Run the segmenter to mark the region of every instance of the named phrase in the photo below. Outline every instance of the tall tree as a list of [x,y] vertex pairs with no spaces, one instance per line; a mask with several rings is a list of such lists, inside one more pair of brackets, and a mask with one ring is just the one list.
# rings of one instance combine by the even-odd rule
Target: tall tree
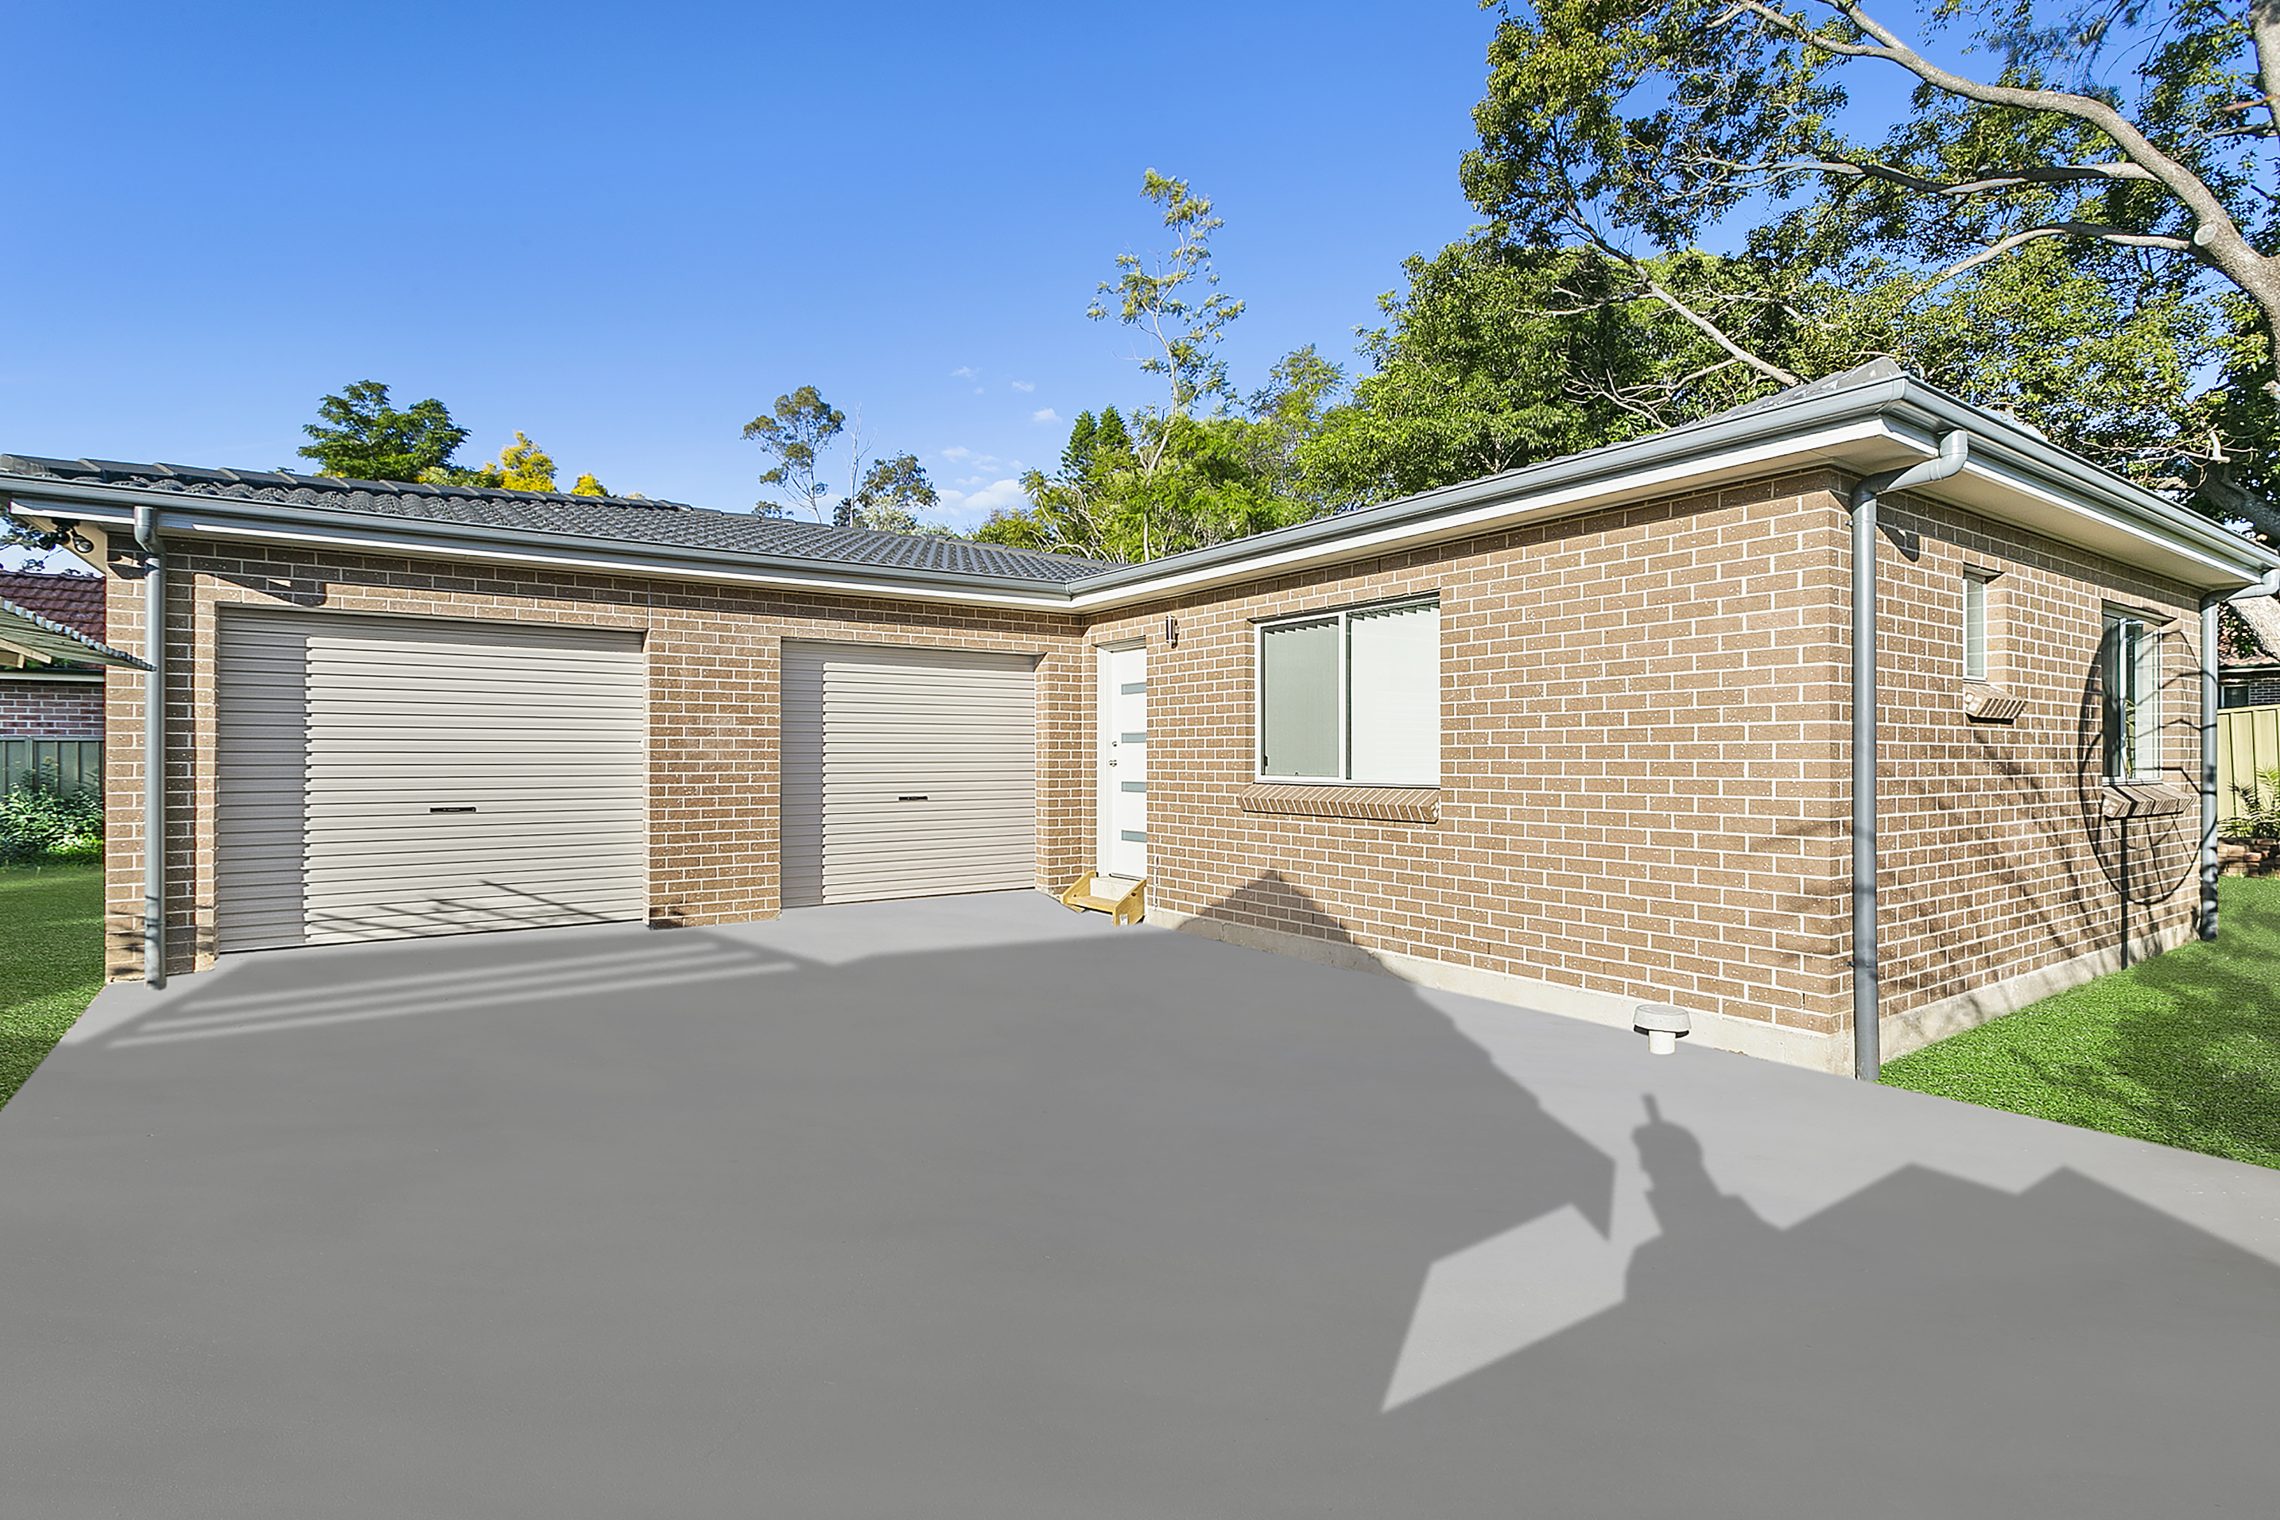
[[448,468],[453,455],[469,434],[453,422],[447,408],[432,396],[400,411],[392,405],[388,385],[365,379],[319,401],[319,421],[303,427],[312,442],[299,448],[300,456],[318,462],[319,473],[345,478],[412,482],[431,471]]
[[553,458],[518,429],[511,443],[502,449],[498,462],[499,483],[503,488],[532,491],[552,491],[556,489],[556,467]]
[[[1221,291],[1210,245],[1212,235],[1224,225],[1209,198],[1195,194],[1186,181],[1167,177],[1150,167],[1143,175],[1142,198],[1161,208],[1161,223],[1174,234],[1170,250],[1154,257],[1128,251],[1115,256],[1115,278],[1101,282],[1086,315],[1097,322],[1110,317],[1144,335],[1150,347],[1138,358],[1141,369],[1164,379],[1166,399],[1134,460],[1143,481],[1154,479],[1184,422],[1202,407],[1231,399],[1226,365],[1217,352],[1223,331],[1244,312],[1244,303]],[[1151,557],[1154,551],[1152,524],[1141,513],[1141,558]]]
[[[1298,452],[1308,476],[1332,499],[1351,503],[1417,492],[1577,451],[1654,427],[1640,396],[1672,378],[1670,354],[1695,347],[1638,304],[1613,300],[1598,262],[1576,250],[1538,251],[1520,248],[1490,233],[1477,233],[1434,254],[1406,260],[1407,289],[1380,297],[1383,324],[1360,335],[1370,371],[1355,384],[1352,402],[1334,409]],[[1713,408],[1721,398],[1704,394],[1691,403]]]
[[907,533],[941,531],[922,524],[920,515],[939,506],[939,493],[915,455],[907,451],[872,462],[862,474],[850,495],[843,499],[834,518],[838,525]]
[[[2209,510],[2280,525],[2261,501],[2256,456],[2272,439],[2272,334],[2280,316],[2280,235],[2270,191],[2280,126],[2280,10],[2267,1],[2003,0],[1990,9],[1939,6],[1915,41],[1856,0],[1538,0],[1503,6],[1464,185],[1505,234],[1524,247],[1580,249],[1601,266],[1607,301],[1650,300],[1695,334],[1708,361],[1760,388],[1793,382],[1871,349],[1922,344],[1965,371],[2001,369],[1957,314],[2004,312],[2032,287],[2021,275],[2063,279],[2073,313],[2096,312],[2106,368],[2142,379],[2167,372],[2207,380],[2220,365],[2229,382],[2162,408],[2166,436],[2118,461],[2194,495]],[[1851,129],[1848,84],[1911,81],[1908,110],[1872,136]],[[1936,61],[1933,53],[1988,56],[1996,67],[1977,74]],[[1673,264],[1707,243],[1733,250],[1704,265]]]
[[755,512],[778,517],[792,511],[810,512],[820,522],[823,518],[823,500],[830,492],[823,478],[824,453],[846,427],[846,414],[826,401],[814,385],[804,385],[777,398],[771,411],[744,425],[742,437],[758,444],[773,463],[758,479],[776,495],[755,505]]
[[1248,398],[1197,417],[1144,408],[1133,428],[1114,407],[1076,417],[1056,473],[1033,470],[1022,481],[1030,506],[996,514],[974,534],[982,540],[1103,558],[1139,559],[1235,539],[1316,516],[1330,506],[1310,489],[1299,455],[1343,385],[1342,372],[1309,346],[1278,360],[1265,385]]

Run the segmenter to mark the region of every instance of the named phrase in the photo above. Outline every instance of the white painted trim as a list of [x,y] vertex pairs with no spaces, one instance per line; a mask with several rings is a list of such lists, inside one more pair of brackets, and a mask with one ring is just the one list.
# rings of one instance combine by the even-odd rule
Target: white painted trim
[[1069,597],[1057,588],[1043,587],[1034,595],[940,588],[912,582],[873,580],[844,576],[749,570],[704,565],[617,559],[598,554],[487,547],[458,541],[431,542],[312,529],[251,527],[168,516],[169,537],[191,534],[218,541],[256,541],[314,545],[406,558],[485,561],[549,566],[579,572],[710,583],[747,584],[895,599],[1023,608],[1066,615],[1069,611]]
[[[922,581],[732,568],[527,548],[487,548],[460,542],[416,543],[389,536],[320,529],[259,528],[209,520],[195,497],[165,500],[171,529],[205,537],[321,544],[383,554],[550,565],[594,572],[787,587],[907,600],[1030,608],[1082,616],[1190,591],[1485,534],[1516,525],[1602,507],[1665,497],[1705,486],[1822,465],[1865,471],[1884,467],[1895,449],[1919,459],[1937,452],[1925,439],[1880,415],[1533,492],[1520,482],[1502,494],[1493,478],[1453,489],[1487,497],[1469,507],[1415,515],[1373,530],[1330,536],[1094,589],[1041,588],[1036,594]],[[2212,573],[2221,584],[2252,578],[2214,549],[2040,484],[2008,466],[1976,456],[1958,479],[1976,480],[2042,509],[2096,527]],[[15,485],[36,516],[43,501],[57,502],[76,521],[123,524],[127,518],[38,494],[32,482]],[[1982,503],[1972,508],[2005,518],[2005,512]]]
[[1092,592],[1077,591],[1068,604],[1078,612],[1154,599],[1172,591],[1249,579],[1317,564],[1381,554],[1415,544],[1474,536],[1524,521],[1584,510],[1630,498],[1661,497],[1693,479],[1716,475],[1736,477],[1737,472],[1838,463],[1828,452],[1843,445],[1869,441],[1896,443],[1928,459],[1937,452],[1878,418],[1538,493],[1498,498],[1470,509],[1415,519],[1366,533],[1331,539]]
[[[1253,725],[1251,749],[1254,784],[1380,787],[1438,787],[1442,779],[1437,773],[1431,780],[1370,778],[1353,775],[1352,723],[1351,620],[1354,616],[1417,608],[1440,609],[1440,592],[1425,593],[1331,607],[1254,620],[1252,627]],[[1266,773],[1260,762],[1264,743],[1265,702],[1264,641],[1270,631],[1327,622],[1336,627],[1336,753],[1341,774],[1332,776],[1298,776]],[[1442,675],[1441,649],[1437,641],[1434,652],[1434,680],[1437,687]]]
[[[2093,522],[2099,526],[2131,538],[2148,547],[2174,554],[2229,577],[2241,572],[2186,540],[2183,536],[2162,535],[2117,514],[2102,510],[2084,499],[2059,494],[1994,461],[1975,455],[1968,460],[1960,473],[2019,494],[2065,514]],[[2113,550],[2088,546],[2099,552],[2111,555]]]

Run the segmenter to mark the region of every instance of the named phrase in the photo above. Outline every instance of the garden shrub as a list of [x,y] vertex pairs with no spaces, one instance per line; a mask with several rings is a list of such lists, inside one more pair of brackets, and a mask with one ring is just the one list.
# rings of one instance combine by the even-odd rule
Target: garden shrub
[[102,858],[103,811],[100,793],[92,788],[66,790],[55,775],[46,772],[22,779],[0,799],[0,863],[40,860],[93,861]]

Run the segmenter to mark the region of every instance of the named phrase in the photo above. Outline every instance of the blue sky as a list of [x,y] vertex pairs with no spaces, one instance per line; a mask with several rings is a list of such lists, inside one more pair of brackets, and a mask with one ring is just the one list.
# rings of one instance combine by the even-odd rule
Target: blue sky
[[474,434],[462,457],[493,454],[517,427],[614,489],[736,509],[752,503],[761,459],[740,425],[803,381],[861,417],[871,442],[920,454],[963,525],[1008,496],[1019,464],[1051,461],[1076,410],[1151,396],[1125,333],[1082,316],[1115,252],[1162,242],[1137,186],[1146,167],[1185,177],[1219,201],[1224,287],[1250,303],[1227,348],[1240,386],[1254,386],[1276,354],[1310,340],[1342,360],[1405,256],[1458,237],[1473,220],[1455,184],[1492,22],[1465,0],[1370,5],[1233,3],[1152,10],[1074,5],[101,5],[16,2],[0,25],[11,70],[6,160],[10,229],[0,249],[0,451],[275,468],[290,463],[319,395],[361,378],[387,381],[401,402],[436,394]]

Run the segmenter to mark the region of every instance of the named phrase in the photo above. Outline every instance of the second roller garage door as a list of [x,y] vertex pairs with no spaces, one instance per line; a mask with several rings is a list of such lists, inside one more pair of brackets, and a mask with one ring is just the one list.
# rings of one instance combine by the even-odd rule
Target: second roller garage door
[[639,919],[646,910],[646,679],[639,634],[625,631],[231,608],[221,612],[217,834],[218,948],[223,951]]
[[782,699],[782,793],[783,901],[786,907],[1030,887],[1035,877],[1035,657],[946,650],[788,642],[784,647]]

